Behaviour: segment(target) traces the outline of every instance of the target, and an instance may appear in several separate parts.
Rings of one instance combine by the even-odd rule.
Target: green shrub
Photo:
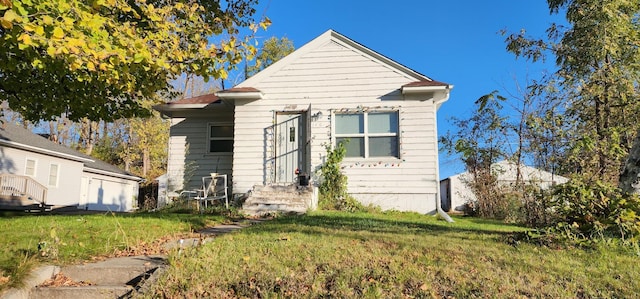
[[[625,194],[615,186],[597,181],[593,182],[579,178],[573,178],[569,182],[555,187],[554,192],[553,207],[559,218],[558,227],[570,228],[571,232],[585,238],[593,239],[600,237],[616,237],[636,244],[640,237],[640,197],[636,195]]]
[[[534,227],[538,228],[547,227],[557,222],[557,215],[552,207],[553,191],[551,190],[544,190],[537,186],[531,184],[525,186],[522,196],[522,204],[519,211],[518,218],[518,223],[525,225],[529,227]]]
[[[327,155],[326,160],[320,169],[322,179],[319,188],[319,208],[323,209],[349,211],[360,211],[364,209],[363,205],[347,193],[347,176],[341,171],[341,163],[346,154],[346,148],[342,142],[337,144],[333,150],[330,145],[326,146]]]

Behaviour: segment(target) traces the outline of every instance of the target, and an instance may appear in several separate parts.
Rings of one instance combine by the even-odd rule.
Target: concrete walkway
[[[1,299],[55,298],[127,298],[132,296],[136,293],[149,287],[166,267],[166,255],[154,255],[152,256],[135,256],[112,258],[95,263],[79,265],[71,265],[62,267],[49,265],[36,268],[32,272],[22,288],[8,290]],[[253,220],[248,222],[224,224],[206,228],[197,232],[202,237],[176,240],[165,244],[165,248],[169,250],[200,245],[205,243],[220,235],[230,233],[259,222],[261,220]],[[57,281],[56,286],[47,287],[41,285],[50,278]]]

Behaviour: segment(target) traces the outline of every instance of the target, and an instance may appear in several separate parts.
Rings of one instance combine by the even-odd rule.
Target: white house
[[[464,172],[449,177],[440,181],[441,203],[443,210],[447,211],[463,211],[466,203],[477,200],[475,196],[468,184],[472,179],[472,175],[468,172]],[[538,186],[544,190],[556,184],[562,184],[567,182],[568,178],[529,166],[520,165],[521,179],[528,184],[533,184]],[[502,161],[493,164],[491,168],[493,173],[497,176],[498,183],[502,185],[510,185],[516,183],[517,171],[517,164],[507,161]]]
[[[87,210],[122,211],[131,211],[137,206],[138,184],[141,178],[128,173],[112,165],[76,151],[70,148],[50,141],[21,127],[4,121],[0,126],[0,205],[17,207],[33,203],[43,203],[52,208],[71,207]]]
[[[436,211],[438,183],[438,154],[436,120],[436,111],[449,97],[452,85],[436,81],[388,58],[334,31],[329,30],[284,58],[231,89],[212,94],[172,102],[155,107],[171,120],[168,169],[169,187],[172,191],[198,188],[202,178],[212,172],[228,174],[234,196],[242,196],[266,186],[295,184],[297,172],[310,174],[312,186],[319,181],[318,172],[326,157],[326,147],[347,139],[347,155],[342,164],[344,172],[348,177],[348,192],[362,202],[384,208],[428,213]]]

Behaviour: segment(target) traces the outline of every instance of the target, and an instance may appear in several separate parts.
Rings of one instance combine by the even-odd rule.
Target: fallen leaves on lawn
[[[0,286],[4,284],[7,284],[9,282],[10,278],[10,276],[4,276],[2,272],[0,272]]]
[[[167,254],[169,250],[167,249],[165,245],[170,242],[174,241],[178,239],[183,239],[196,237],[201,237],[200,235],[193,233],[192,234],[177,236],[168,236],[162,237],[150,243],[144,241],[121,250],[119,249],[114,252],[114,257],[122,257],[131,256],[146,255]]]
[[[92,285],[92,283],[87,281],[75,281],[70,278],[66,276],[62,273],[58,273],[52,278],[47,280],[40,285],[38,286],[43,287],[54,287],[73,286],[77,287],[82,286],[88,286]]]

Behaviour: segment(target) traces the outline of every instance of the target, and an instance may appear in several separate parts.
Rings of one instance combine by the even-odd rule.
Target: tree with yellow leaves
[[[254,32],[269,25],[268,18],[258,22],[254,17],[256,0],[168,0],[0,0],[0,101],[7,101],[12,110],[18,112],[26,119],[35,121],[52,119],[63,114],[73,122],[83,118],[110,121],[116,119],[148,114],[149,110],[142,105],[142,100],[155,99],[171,90],[171,81],[183,74],[193,74],[207,78],[224,78],[243,58],[255,55],[255,49],[247,40],[237,37],[241,28],[248,28]]]

